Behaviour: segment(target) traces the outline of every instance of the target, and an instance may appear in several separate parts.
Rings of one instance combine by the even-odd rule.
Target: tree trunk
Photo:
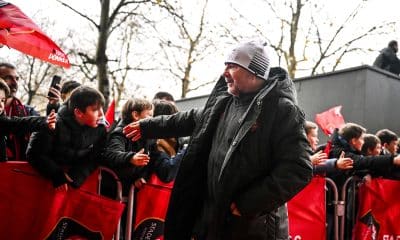
[[[107,108],[109,103],[110,89],[110,85],[108,77],[108,63],[107,65],[108,60],[106,55],[106,51],[108,38],[108,30],[109,18],[110,0],[101,0],[101,12],[99,30],[99,36],[96,55],[96,63],[97,69],[98,87],[99,91],[104,95],[105,101],[105,108]]]

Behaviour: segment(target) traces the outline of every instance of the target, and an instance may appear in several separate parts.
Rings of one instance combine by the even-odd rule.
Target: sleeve
[[[340,171],[340,170],[336,168],[336,163],[337,159],[335,158],[330,158],[332,159],[327,159],[325,163],[321,165],[317,165],[313,166],[313,173],[314,175],[318,175],[330,173]]]
[[[34,107],[28,105],[24,105],[25,108],[28,114],[28,116],[40,116],[40,113],[36,111]]]
[[[312,168],[310,158],[311,151],[304,130],[304,114],[298,107],[288,100],[280,99],[277,109],[277,115],[273,122],[271,138],[273,151],[272,156],[274,165],[271,171],[267,174],[253,181],[243,192],[239,194],[235,202],[239,210],[243,216],[253,216],[263,212],[268,212],[278,208],[288,201],[306,186],[310,181],[312,177]]]
[[[384,171],[389,168],[393,166],[393,158],[395,158],[391,155],[369,156],[365,156],[352,153],[348,152],[349,153],[345,153],[345,156],[353,159],[353,169],[356,170],[363,170],[380,171]]]
[[[202,114],[202,110],[198,109],[193,109],[186,112],[179,112],[175,114],[171,115],[164,115],[158,116],[154,118],[145,119],[140,121],[140,125],[142,136],[146,138],[150,138],[154,139],[159,138],[164,138],[177,137],[190,136],[195,128],[196,124],[200,119]]]
[[[48,126],[47,127],[47,122],[45,117],[32,116],[30,117],[0,117],[0,131],[4,134],[12,133],[19,134],[24,134],[30,132],[34,132],[38,131],[47,130]]]
[[[53,139],[51,134],[47,132],[37,132],[32,134],[30,140],[27,150],[27,158],[30,164],[41,174],[45,177],[52,180],[54,188],[68,182],[63,171],[62,167],[57,164],[51,157],[51,153],[53,145]]]
[[[129,143],[129,141],[126,137],[119,133],[112,133],[109,138],[106,145],[105,149],[104,158],[104,164],[107,166],[111,167],[111,168],[132,166],[130,163],[131,158],[134,156],[135,152],[129,151],[128,152],[125,146]]]
[[[162,152],[158,152],[156,156],[155,171],[157,175],[162,181],[167,183],[173,181],[176,177],[179,166],[182,159],[186,150],[182,149],[173,157],[168,156],[166,153]]]

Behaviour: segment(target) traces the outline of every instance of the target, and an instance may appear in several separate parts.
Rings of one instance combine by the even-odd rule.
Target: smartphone
[[[50,87],[51,89],[52,87],[57,89],[60,90],[60,86],[59,85],[61,81],[61,77],[57,75],[54,75],[52,79],[51,84],[49,88],[50,91]],[[51,92],[49,91],[48,93],[48,97],[58,97],[56,96]]]

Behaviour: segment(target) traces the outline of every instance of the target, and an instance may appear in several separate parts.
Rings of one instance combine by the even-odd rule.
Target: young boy
[[[5,102],[10,93],[10,90],[8,86],[4,81],[5,80],[0,79],[0,162],[7,161],[6,146],[6,135],[9,135],[10,133],[23,134],[30,132],[42,130],[46,130],[49,128],[54,128],[56,118],[54,113],[50,114],[46,122],[46,117],[9,117],[5,116],[4,112],[5,106]]]
[[[376,136],[380,139],[382,147],[382,151],[381,154],[384,155],[397,155],[398,145],[398,138],[397,134],[392,131],[388,129],[380,129],[376,134]]]
[[[122,132],[123,127],[132,122],[147,118],[152,116],[152,103],[144,99],[133,98],[127,101],[122,108],[122,114],[121,119],[116,126],[111,132],[108,141],[105,153],[105,158],[108,166],[115,170],[121,179],[124,187],[124,193],[127,193],[129,186],[134,182],[136,187],[140,188],[145,181],[141,178],[145,170],[144,166],[148,165],[150,161],[149,151],[152,144],[148,141],[144,140],[133,142],[129,139],[126,138]]]
[[[79,187],[85,180],[96,168],[100,163],[106,137],[106,130],[104,125],[98,123],[103,117],[104,96],[98,91],[90,87],[82,86],[73,91],[67,103],[61,107],[58,114],[58,118],[55,131],[50,133],[46,132],[35,133],[31,138],[27,151],[28,161],[44,176],[52,180],[54,187],[58,190],[66,190],[68,185],[75,187]]]

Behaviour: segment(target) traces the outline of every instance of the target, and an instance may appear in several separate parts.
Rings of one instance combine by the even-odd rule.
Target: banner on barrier
[[[400,203],[398,200],[399,197],[400,181],[381,179],[372,179],[369,183],[361,185],[359,189],[359,206],[356,225],[355,225],[353,233],[353,240],[373,240],[375,239],[390,240],[400,239],[400,229],[399,225],[400,213]]]
[[[0,219],[0,239],[103,239],[111,239],[115,231],[124,206],[120,202],[103,197],[95,194],[97,187],[97,172],[90,176],[81,189],[76,189],[70,188],[66,191],[56,192],[50,181],[40,176],[27,162],[5,162],[0,164],[0,211],[2,216]]]
[[[167,183],[162,182],[155,174],[153,174],[147,184],[143,188],[138,191],[136,199],[136,215],[135,219],[133,239],[136,240],[162,240],[164,233],[164,225],[166,214],[173,185],[173,182]]]
[[[325,224],[326,220],[325,205],[325,178],[321,177],[314,177],[310,183],[299,193],[292,199],[288,203],[289,227],[289,233],[292,240],[309,239],[326,239],[326,231]]]

